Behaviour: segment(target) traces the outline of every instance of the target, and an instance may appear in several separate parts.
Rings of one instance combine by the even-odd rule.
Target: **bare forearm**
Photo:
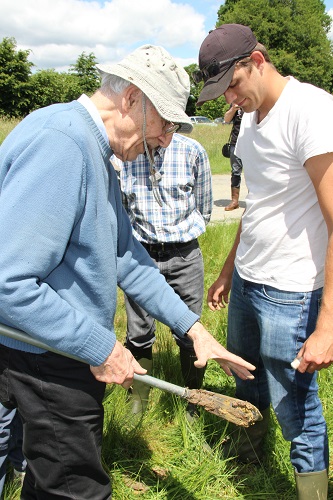
[[[305,166],[308,173],[313,183],[321,210],[326,223],[328,235],[328,242],[325,263],[325,276],[324,287],[321,306],[315,330],[305,342],[297,356],[300,362],[298,369],[301,372],[307,371],[311,373],[331,365],[333,361],[333,264],[333,207],[331,201],[331,187],[333,180],[333,153],[327,153],[321,155],[315,156],[306,161]]]
[[[297,357],[300,361],[298,369],[302,372],[307,371],[313,373],[314,371],[329,367],[333,362],[333,273],[333,236],[331,235],[329,241],[326,259],[325,272],[325,280],[321,306],[315,331],[310,336],[304,344]]]
[[[230,291],[235,259],[238,245],[240,240],[241,228],[241,222],[233,245],[219,275],[217,279],[208,290],[207,299],[207,303],[209,307],[212,311],[220,310],[220,309],[225,307],[228,302],[228,296]]]
[[[242,223],[240,222],[234,242],[234,243],[230,251],[221,271],[221,273],[227,274],[231,277],[233,272],[235,259],[236,257],[237,250],[240,240],[240,236],[242,228]]]
[[[224,118],[224,119],[226,123],[230,123],[233,119],[238,108],[238,106],[234,105],[225,113]]]
[[[327,252],[325,266],[325,278],[324,287],[320,310],[317,322],[317,329],[324,332],[333,332],[333,234],[331,234],[329,239]]]

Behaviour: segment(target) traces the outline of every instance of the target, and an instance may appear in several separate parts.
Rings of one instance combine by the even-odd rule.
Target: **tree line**
[[[30,50],[17,50],[16,38],[6,37],[0,43],[0,116],[9,117],[23,117],[35,109],[59,102],[67,102],[77,98],[83,93],[90,95],[97,89],[100,83],[100,78],[96,67],[97,61],[93,53],[88,54],[82,53],[78,58],[75,64],[71,65],[69,71],[60,73],[52,69],[43,69],[32,73],[33,64],[28,59]]]
[[[308,82],[325,89],[329,92],[333,92],[333,45],[328,36],[332,20],[326,12],[323,0],[249,0],[226,0],[218,9],[216,27],[225,23],[237,23],[250,26],[257,38],[268,50],[273,63],[282,75],[292,75],[301,81]],[[21,117],[40,107],[59,102],[66,102],[77,98],[83,93],[90,95],[99,87],[100,79],[96,68],[97,60],[93,53],[87,54],[83,52],[67,72],[58,72],[53,69],[39,70],[32,74],[33,64],[28,61],[30,50],[18,50],[15,38],[6,37],[0,43],[0,116]],[[213,101],[205,103],[199,110],[196,106],[197,98],[202,88],[202,83],[196,85],[191,78],[191,93],[186,110],[189,115],[202,114],[213,119],[224,114],[228,107],[223,96]],[[195,63],[184,68],[190,76],[197,67]]]
[[[259,42],[267,48],[272,62],[280,73],[285,76],[291,75],[303,82],[307,82],[322,88],[331,93],[333,92],[333,45],[328,36],[331,27],[332,19],[325,11],[325,5],[323,0],[255,0],[226,0],[218,9],[216,27],[228,23],[236,23],[249,26],[255,34]],[[223,115],[229,107],[226,103],[224,97],[206,103],[198,110],[195,104],[203,84],[196,85],[191,80],[191,94],[193,98],[189,101],[187,110],[189,115],[200,114],[213,118]],[[196,70],[198,65],[192,65],[185,68],[189,74]]]

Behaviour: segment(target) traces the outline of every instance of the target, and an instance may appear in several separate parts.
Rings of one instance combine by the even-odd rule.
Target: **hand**
[[[310,373],[314,373],[314,371],[329,367],[333,362],[333,335],[332,331],[327,332],[319,331],[316,329],[304,343],[293,363],[297,362],[293,367],[302,373],[306,372]]]
[[[104,382],[109,384],[114,383],[121,385],[127,390],[132,385],[134,373],[142,375],[148,372],[143,368],[140,365],[133,356],[131,352],[127,349],[117,340],[114,348],[107,358],[104,363],[96,367],[89,367],[92,373],[98,381]]]
[[[192,326],[187,335],[193,340],[194,348],[197,358],[194,364],[198,368],[204,367],[209,359],[215,359],[223,369],[227,375],[231,376],[234,373],[242,379],[254,379],[254,377],[249,370],[255,370],[255,366],[247,362],[240,357],[233,354],[227,350],[218,342],[214,338],[204,327],[201,323],[197,322]]]
[[[212,311],[216,311],[225,308],[229,301],[228,295],[230,291],[231,285],[231,279],[224,277],[221,272],[219,277],[208,290],[207,298],[207,302],[208,306]]]

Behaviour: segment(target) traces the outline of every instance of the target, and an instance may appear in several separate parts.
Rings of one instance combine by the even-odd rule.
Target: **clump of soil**
[[[202,406],[209,412],[214,414],[239,426],[248,427],[252,425],[258,420],[262,420],[262,416],[258,409],[254,405],[249,402],[205,390],[187,390],[186,400],[194,404]]]

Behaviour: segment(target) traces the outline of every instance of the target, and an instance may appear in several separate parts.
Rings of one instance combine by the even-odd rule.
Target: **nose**
[[[237,96],[235,92],[232,89],[228,88],[224,94],[226,100],[228,104],[230,104],[235,100]]]
[[[171,134],[163,134],[158,137],[158,141],[160,146],[164,148],[168,147],[172,139],[173,135],[173,133]]]

